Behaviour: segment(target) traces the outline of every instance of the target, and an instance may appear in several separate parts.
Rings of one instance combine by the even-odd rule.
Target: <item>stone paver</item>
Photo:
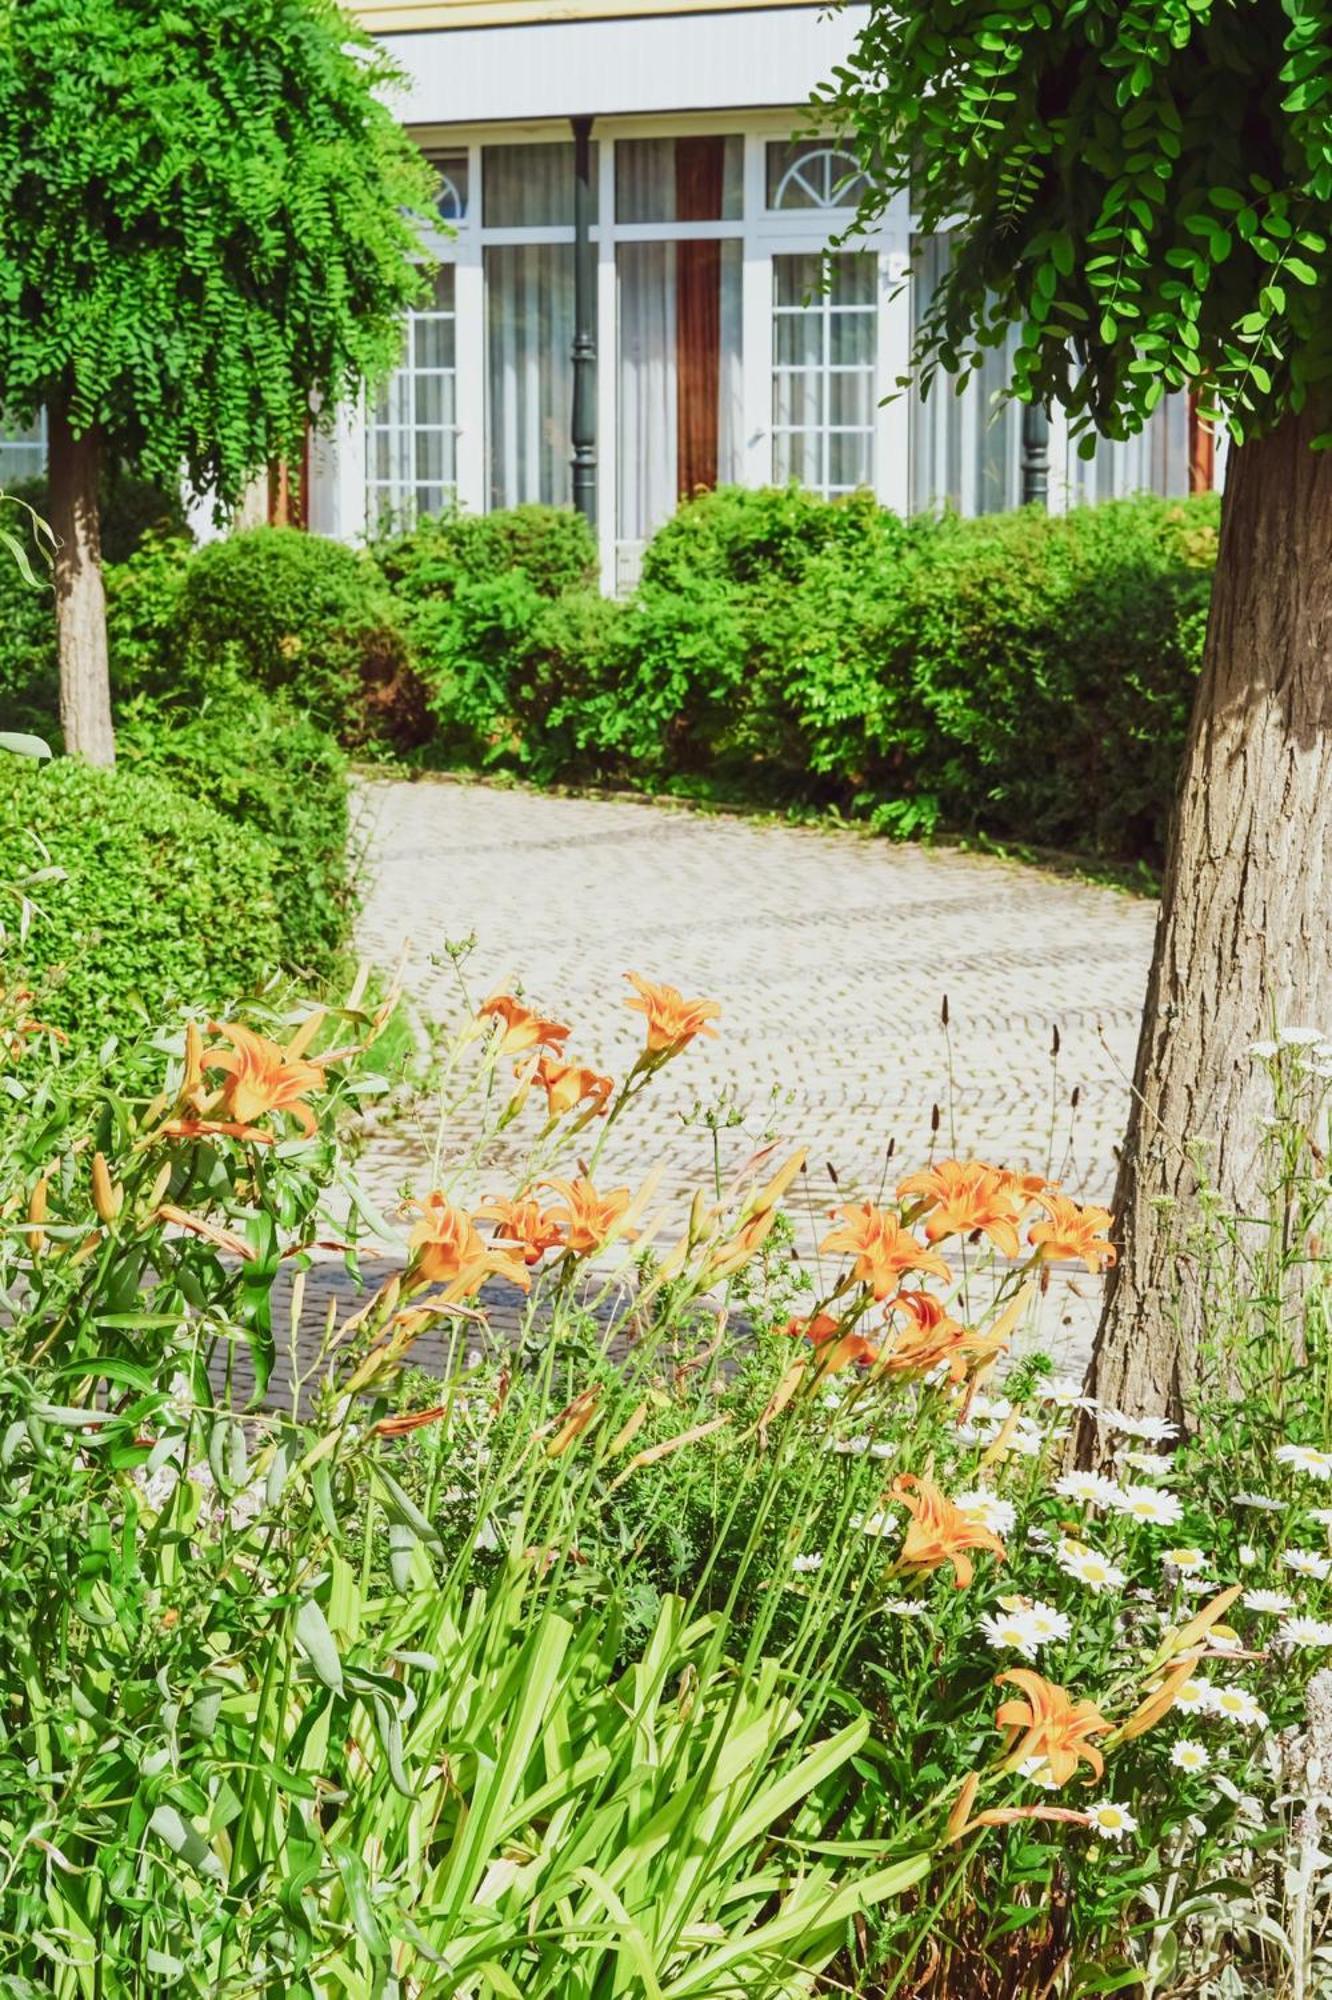
[[[876,1191],[928,1157],[956,1150],[1055,1173],[1084,1199],[1109,1198],[1149,958],[1154,912],[1149,903],[998,860],[616,800],[570,799],[428,779],[365,782],[359,790],[368,883],[359,946],[382,965],[410,946],[406,988],[426,1020],[457,1020],[464,1002],[444,943],[476,936],[465,974],[473,998],[512,989],[573,1025],[570,1052],[620,1076],[641,1044],[642,1020],[623,1007],[629,968],[723,1003],[719,1039],[695,1043],[610,1136],[597,1180],[637,1182],[649,1164],[664,1168],[660,1204],[682,1219],[689,1193],[711,1175],[712,1139],[697,1110],[726,1094],[742,1121],[722,1134],[724,1160],[734,1165],[770,1136],[809,1144],[808,1238],[836,1200]],[[425,1192],[435,1131],[423,1110],[376,1134],[361,1171],[385,1207],[405,1191]],[[1076,1366],[1091,1328],[1095,1289],[1086,1281],[1054,1287],[1040,1333]]]

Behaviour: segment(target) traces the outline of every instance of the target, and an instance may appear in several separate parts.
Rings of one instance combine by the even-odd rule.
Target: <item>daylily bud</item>
[[[156,1210],[165,1199],[169,1191],[173,1170],[171,1161],[163,1163],[149,1193],[147,1204],[150,1210]]]
[[[119,1215],[123,1202],[123,1189],[113,1183],[105,1156],[99,1151],[94,1154],[92,1166],[92,1190],[94,1207],[100,1220],[108,1225]]]
[[[47,1217],[49,1180],[43,1176],[34,1186],[28,1205],[27,1216],[30,1226],[26,1239],[28,1250],[34,1257],[41,1253],[45,1243],[45,1232],[41,1225]]]

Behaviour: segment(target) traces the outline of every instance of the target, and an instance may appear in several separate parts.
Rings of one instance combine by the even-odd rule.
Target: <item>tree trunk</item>
[[[1224,501],[1220,550],[1202,670],[1185,753],[1136,1068],[1134,1096],[1115,1200],[1119,1261],[1110,1281],[1086,1386],[1112,1408],[1177,1417],[1196,1373],[1201,1286],[1180,1244],[1196,1211],[1199,1168],[1229,1207],[1241,1212],[1256,1191],[1261,1121],[1271,1111],[1269,1079],[1248,1051],[1278,1025],[1332,1026],[1332,452],[1309,449],[1318,427],[1308,416],[1287,418],[1270,436],[1231,450]]]
[[[77,437],[72,433],[66,404],[56,400],[49,408],[48,438],[51,526],[56,542],[54,569],[60,675],[60,717],[66,752],[102,766],[114,765],[115,754],[111,712],[105,597],[101,561],[99,502],[101,435],[95,429]]]

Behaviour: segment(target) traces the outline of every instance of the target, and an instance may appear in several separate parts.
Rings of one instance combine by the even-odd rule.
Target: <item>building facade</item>
[[[1044,439],[1023,438],[1022,410],[1002,400],[1006,355],[996,349],[962,394],[892,395],[947,251],[946,240],[917,237],[905,196],[889,208],[872,235],[846,239],[858,197],[854,162],[812,118],[810,94],[848,52],[865,10],[852,4],[835,13],[792,0],[361,0],[360,19],[387,44],[408,78],[399,113],[440,174],[440,225],[428,245],[439,266],[430,304],[410,316],[402,366],[367,409],[346,412],[313,452],[305,511],[312,528],[350,538],[452,502],[477,512],[527,501],[582,505],[595,521],[607,588],[632,582],[646,541],[684,496],[714,484],[798,481],[829,496],[865,486],[900,511],[950,504],[969,514],[1011,507],[1043,486],[1053,508],[1143,489],[1182,494],[1199,479],[1186,404],[1166,402],[1143,437],[1078,459],[1057,416]],[[820,259],[835,244],[826,284]]]

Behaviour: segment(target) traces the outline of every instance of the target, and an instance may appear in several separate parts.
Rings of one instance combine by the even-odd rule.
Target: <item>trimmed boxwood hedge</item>
[[[0,895],[13,958],[41,982],[41,1017],[86,1039],[163,1021],[180,1004],[220,1009],[260,985],[284,960],[284,940],[272,845],[260,834],[248,831],[149,772],[95,769],[74,758],[42,762],[0,753]],[[23,883],[38,913],[20,947],[17,939]]]

